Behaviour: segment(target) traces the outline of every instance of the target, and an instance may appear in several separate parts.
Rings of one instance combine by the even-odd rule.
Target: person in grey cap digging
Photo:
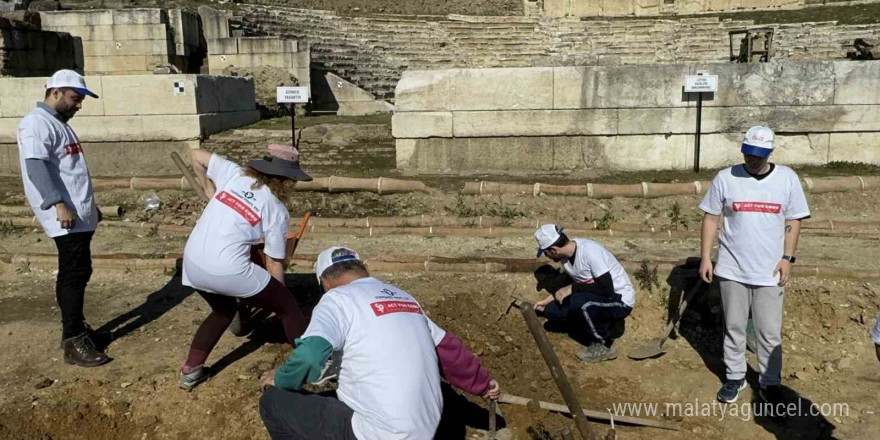
[[[561,265],[574,282],[539,301],[535,305],[535,309],[543,314],[553,324],[564,326],[573,336],[588,345],[576,354],[583,362],[592,363],[615,359],[617,355],[613,347],[613,336],[610,331],[617,325],[622,324],[635,305],[635,291],[625,270],[611,253],[595,241],[582,238],[569,239],[560,228],[553,224],[544,224],[534,234],[539,246],[537,256],[543,255]]]
[[[102,216],[94,198],[92,183],[82,147],[76,134],[67,122],[81,109],[86,97],[99,98],[87,88],[84,77],[71,70],[59,70],[47,81],[44,100],[36,103],[36,108],[24,117],[18,127],[17,140],[23,184],[26,196],[37,219],[48,236],[53,239],[58,251],[58,271],[56,281],[56,299],[61,313],[63,358],[65,363],[86,367],[100,366],[111,359],[95,344],[90,327],[86,324],[83,310],[85,289],[92,274],[90,243]]]
[[[441,375],[452,385],[471,394],[494,400],[500,396],[500,386],[457,337],[437,326],[424,312],[417,300],[407,292],[372,277],[366,265],[354,251],[345,247],[335,246],[320,252],[316,264],[316,274],[324,293],[314,310],[308,328],[287,361],[277,369],[264,373],[259,380],[265,392],[260,400],[260,414],[271,437],[277,440],[432,440],[435,436],[444,404],[440,384]],[[338,369],[337,399],[302,391],[304,383],[318,381],[331,369]]]
[[[776,405],[781,401],[782,331],[784,287],[789,280],[802,221],[811,215],[798,175],[788,167],[770,163],[769,158],[774,148],[774,133],[769,127],[755,126],[747,131],[741,147],[744,163],[719,171],[699,207],[705,214],[702,227],[700,276],[708,284],[716,276],[719,280],[723,308],[725,329],[723,356],[726,367],[726,382],[717,393],[717,400],[727,403],[735,402],[746,383],[747,364],[745,356],[748,315],[751,310],[757,337],[757,355],[759,370],[759,395],[765,402]],[[716,265],[712,265],[711,252],[718,224],[723,217],[723,227],[720,235]]]
[[[190,158],[196,175],[207,195],[211,198],[188,240],[184,251],[182,283],[193,288],[208,302],[212,310],[196,332],[188,356],[181,369],[180,387],[189,390],[210,377],[205,361],[239,309],[238,303],[276,313],[282,323],[287,341],[291,344],[305,329],[307,322],[294,298],[285,286],[284,271],[289,215],[282,201],[288,199],[294,182],[313,180],[300,169],[298,149],[287,145],[270,144],[265,158],[250,161],[244,168],[215,154],[199,149],[190,150]],[[251,247],[262,240],[264,244],[265,268],[251,261]]]

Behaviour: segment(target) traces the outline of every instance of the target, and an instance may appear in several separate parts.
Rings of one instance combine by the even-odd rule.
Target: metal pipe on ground
[[[301,181],[296,183],[295,187],[297,191],[350,192],[357,192],[362,191],[383,194],[389,194],[411,192],[428,192],[428,187],[421,181],[395,179],[382,177],[376,178],[350,178],[334,176],[317,178],[310,182]],[[185,177],[163,178],[145,178],[136,177],[129,179],[93,179],[93,184],[96,189],[128,188],[134,190],[146,190],[150,189],[157,190],[167,189],[178,190],[186,190],[192,188]]]
[[[379,256],[363,255],[365,261],[374,272],[444,272],[467,273],[529,273],[550,262],[538,259],[495,257],[462,258],[422,255],[393,255],[383,254]],[[880,271],[855,270],[829,266],[805,265],[799,263],[792,268],[793,276],[814,276],[832,279],[846,279],[875,280],[880,279]],[[140,261],[154,261],[158,259],[170,259],[179,258],[181,254],[172,253],[150,258],[145,258],[138,254],[93,254],[93,266],[101,267],[103,261],[112,261],[116,264],[128,261],[129,265]],[[687,266],[685,262],[680,260],[655,260],[633,261],[620,260],[621,265],[631,273],[639,269],[643,263],[662,272],[670,271],[674,268]],[[53,254],[0,253],[0,261],[9,262],[13,260],[19,261],[32,260],[38,262],[44,261],[53,267],[57,264],[57,256]],[[292,265],[300,266],[308,270],[312,270],[317,254],[294,254],[291,260]],[[697,272],[696,268],[687,270]]]
[[[20,206],[0,205],[0,216],[33,216],[34,214],[29,206]],[[120,217],[124,215],[126,211],[123,206],[115,205],[104,205],[99,207],[102,213],[106,217]]]
[[[597,184],[591,183],[575,185],[553,185],[541,183],[525,184],[480,181],[482,182],[467,182],[459,193],[473,195],[500,194],[565,195],[576,195],[599,199],[618,197],[635,198],[652,198],[679,195],[701,195],[707,191],[711,183],[707,181],[697,181],[690,183],[658,183],[644,182],[637,184]],[[841,176],[843,177],[803,178],[803,186],[807,192],[814,194],[834,192],[861,191],[880,188],[880,176]]]
[[[358,237],[401,236],[428,237],[471,237],[488,238],[511,237],[529,237],[533,232],[533,228],[491,227],[392,227],[364,227],[365,219],[340,219],[339,224],[355,223],[362,226],[319,226],[314,224],[307,228],[310,233],[316,235],[345,235]],[[577,236],[657,239],[690,239],[699,238],[699,231],[647,230],[638,230],[638,224],[619,224],[630,227],[635,230],[620,230],[612,229],[600,230],[567,228],[568,235]],[[834,238],[847,238],[867,240],[880,240],[880,231],[865,231],[819,228],[802,230],[802,236]],[[103,226],[146,229],[167,233],[190,233],[193,227],[160,224],[105,221]],[[21,226],[29,226],[38,224],[34,218],[6,218],[0,219]],[[860,223],[839,222],[841,224],[855,226],[864,225]],[[333,221],[317,223],[333,224]]]

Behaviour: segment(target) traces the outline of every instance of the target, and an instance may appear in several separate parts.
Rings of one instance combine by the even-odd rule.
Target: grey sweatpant
[[[767,386],[779,385],[781,381],[782,353],[781,335],[782,325],[784,288],[777,286],[756,286],[720,278],[720,284],[725,324],[725,333],[723,349],[727,380],[737,380],[745,378],[747,367],[745,355],[747,342],[746,330],[750,309],[751,311],[757,339],[757,356],[760,375],[759,380],[760,385]]]

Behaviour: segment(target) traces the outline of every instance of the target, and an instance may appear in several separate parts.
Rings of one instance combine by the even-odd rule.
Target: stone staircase
[[[597,64],[709,63],[730,61],[729,31],[756,27],[752,21],[720,20],[715,17],[672,19],[625,19],[598,21],[525,17],[413,16],[393,16],[347,17],[331,11],[311,10],[253,4],[238,4],[244,12],[241,26],[249,34],[265,34],[306,40],[311,44],[313,69],[330,71],[366,90],[378,98],[394,102],[394,87],[404,71],[410,69],[422,70],[460,68],[549,66]],[[834,22],[761,25],[776,28],[772,59],[843,59],[855,38],[879,39],[880,25],[839,25]]]

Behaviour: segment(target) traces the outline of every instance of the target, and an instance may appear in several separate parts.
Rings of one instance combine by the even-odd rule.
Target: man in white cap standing
[[[272,439],[322,440],[432,440],[438,425],[443,404],[440,386],[441,373],[450,384],[469,393],[496,400],[501,393],[498,384],[459,339],[440,328],[425,315],[419,303],[405,291],[372,277],[356,252],[338,245],[320,252],[316,265],[316,274],[325,293],[312,313],[311,321],[293,353],[280,368],[265,373],[260,379],[265,392],[260,401],[260,414]],[[319,379],[333,353],[342,351],[338,377],[337,399],[301,392],[302,384]]]
[[[90,242],[101,216],[95,202],[91,180],[82,148],[76,135],[67,122],[82,108],[82,103],[87,96],[99,98],[88,89],[82,76],[72,70],[60,70],[51,76],[46,86],[44,101],[36,103],[36,108],[24,117],[18,126],[17,139],[22,177],[26,196],[36,217],[49,237],[54,240],[58,251],[58,270],[56,282],[56,299],[61,313],[64,362],[85,367],[93,367],[107,363],[111,359],[96,346],[83,314],[84,291],[92,273]]]
[[[564,270],[574,282],[539,301],[534,305],[551,323],[563,326],[575,337],[587,345],[576,354],[585,363],[595,363],[615,359],[617,355],[613,347],[614,336],[610,331],[617,325],[623,325],[635,304],[635,291],[626,272],[615,257],[600,244],[592,240],[581,238],[570,239],[564,234],[563,229],[553,224],[544,224],[534,234],[538,244],[537,258],[543,255],[562,265]]]
[[[756,126],[748,129],[741,147],[745,163],[719,171],[699,207],[705,214],[702,227],[700,276],[705,282],[712,283],[713,275],[719,279],[724,312],[725,332],[723,351],[726,368],[726,382],[717,393],[717,400],[727,403],[735,402],[741,390],[745,388],[746,362],[746,330],[750,309],[757,337],[757,355],[760,374],[759,396],[770,404],[780,403],[782,352],[781,339],[784,287],[789,280],[802,221],[811,215],[797,174],[790,168],[768,162],[774,147],[774,132],[768,127]],[[724,217],[715,267],[710,259],[712,247],[719,220]]]

